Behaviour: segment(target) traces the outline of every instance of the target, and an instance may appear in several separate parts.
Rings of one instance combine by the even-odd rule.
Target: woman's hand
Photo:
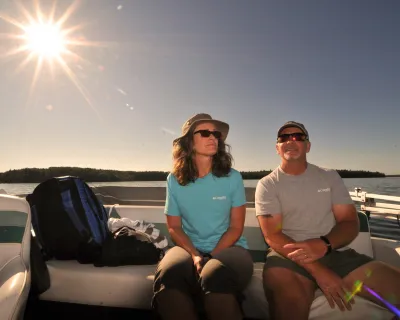
[[[195,266],[198,273],[199,274],[201,273],[202,269],[204,266],[212,257],[210,254],[205,254],[204,256],[200,254],[192,256],[193,261]]]
[[[192,255],[193,262],[197,272],[200,275],[201,272],[203,267],[204,267],[205,263],[203,256],[199,255],[194,255],[193,257]]]

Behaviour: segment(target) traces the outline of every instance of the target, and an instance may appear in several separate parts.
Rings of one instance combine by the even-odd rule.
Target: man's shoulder
[[[337,170],[335,169],[325,167],[316,165],[314,164],[308,163],[308,165],[310,168],[310,172],[318,175],[322,175],[327,177],[331,177],[338,174]]]
[[[268,186],[275,185],[278,181],[279,167],[278,167],[273,170],[267,175],[262,178],[258,181],[257,186],[262,185],[265,187]]]

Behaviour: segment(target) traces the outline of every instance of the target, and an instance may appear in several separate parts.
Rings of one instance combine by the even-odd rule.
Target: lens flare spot
[[[379,294],[365,285],[364,284],[364,289],[379,300],[391,311],[398,317],[400,317],[400,310],[395,306],[391,303],[382,298]]]
[[[387,298],[387,301],[392,304],[397,304],[399,301],[395,295],[393,294],[389,294]]]

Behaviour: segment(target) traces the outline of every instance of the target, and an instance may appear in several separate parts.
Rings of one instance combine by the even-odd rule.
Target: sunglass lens
[[[303,133],[295,133],[291,134],[283,134],[278,137],[278,142],[283,143],[283,142],[292,141],[305,141],[306,137]]]
[[[222,134],[221,133],[220,131],[213,131],[212,133],[216,139],[220,139]]]
[[[209,137],[211,133],[209,130],[201,130],[199,131],[202,137]]]
[[[220,131],[214,131],[204,130],[200,130],[194,133],[201,133],[199,134],[203,137],[209,137],[211,134],[217,139],[221,138],[221,134],[222,135]]]

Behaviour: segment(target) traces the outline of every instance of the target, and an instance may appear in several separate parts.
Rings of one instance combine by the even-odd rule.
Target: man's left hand
[[[309,239],[309,240],[293,243],[287,244],[282,248],[295,250],[288,254],[288,258],[295,262],[302,263],[310,263],[315,261],[323,257],[327,251],[327,247],[324,241],[320,239]]]

